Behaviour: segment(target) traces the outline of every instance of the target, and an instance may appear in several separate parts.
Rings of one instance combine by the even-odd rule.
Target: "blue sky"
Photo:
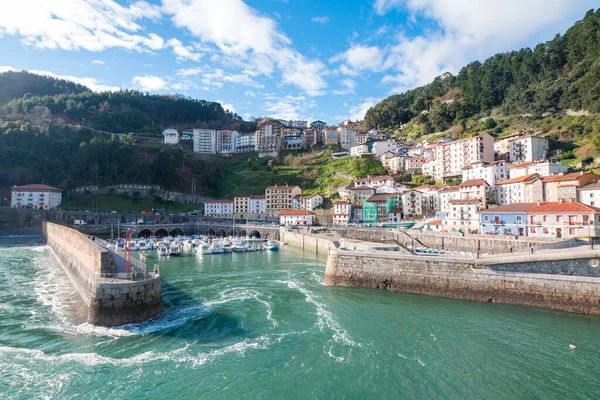
[[[107,0],[3,0],[0,9],[0,71],[22,69],[56,75],[80,82],[95,90],[137,89],[155,93],[180,93],[196,98],[217,101],[247,119],[251,116],[270,116],[289,119],[321,119],[333,124],[347,118],[361,119],[368,108],[387,96],[428,82],[445,71],[456,73],[468,62],[551,39],[557,33],[562,33],[598,2],[587,0],[479,0],[347,0],[342,2],[326,0],[161,0],[141,1]]]

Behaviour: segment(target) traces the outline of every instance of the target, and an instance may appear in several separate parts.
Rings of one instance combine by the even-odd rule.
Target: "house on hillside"
[[[396,194],[376,194],[368,198],[363,205],[363,219],[365,223],[386,223],[392,210],[397,207],[397,198]]]
[[[179,134],[177,130],[168,128],[170,129],[166,129],[162,132],[163,138],[163,143],[166,144],[171,145],[175,145],[179,144]]]

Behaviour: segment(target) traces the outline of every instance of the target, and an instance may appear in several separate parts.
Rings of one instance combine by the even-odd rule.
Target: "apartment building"
[[[257,150],[256,143],[256,132],[250,133],[239,133],[235,136],[234,141],[234,152],[238,154],[240,153],[253,152]]]
[[[412,174],[423,171],[422,170],[422,166],[428,161],[421,157],[412,156],[414,157],[406,157],[404,161],[404,168],[407,173]]]
[[[485,133],[481,135],[452,142],[438,144],[436,148],[436,156],[435,177],[436,181],[440,182],[447,178],[462,177],[462,172],[464,167],[478,161],[490,162],[494,162],[494,138],[490,135]]]
[[[422,193],[422,211],[424,216],[435,216],[436,212],[440,210],[440,192],[441,188],[439,187],[428,185],[424,185],[413,188]]]
[[[332,128],[325,128],[323,131],[323,138],[322,140],[324,145],[330,145],[334,146],[339,144],[340,142],[340,138],[339,133],[336,129]]]
[[[251,195],[249,203],[249,212],[252,216],[252,218],[258,219],[262,219],[266,218],[266,199],[265,195]]]
[[[589,184],[598,182],[598,176],[593,173],[581,171],[567,174],[560,174],[543,177],[545,196],[545,201],[550,202],[557,202],[562,200],[571,201],[577,201],[577,188],[579,188]]]
[[[208,154],[217,154],[217,134],[216,130],[200,129],[193,129],[193,151],[197,153]]]
[[[312,212],[305,210],[283,210],[278,213],[280,225],[285,226],[310,226],[314,225],[315,221],[315,216]]]
[[[396,156],[396,154],[392,152],[384,152],[379,158],[383,168],[388,169],[389,167],[389,159]]]
[[[543,177],[538,176],[533,179],[527,180],[523,182],[525,190],[525,202],[530,203],[534,203],[541,202],[545,201],[545,194]]]
[[[539,163],[533,162],[524,162],[526,163],[517,164],[512,166],[509,171],[510,178],[513,178],[530,174],[535,173],[539,174],[541,176],[548,176],[563,173],[563,174],[568,172],[568,167],[561,163],[555,162],[543,162]]]
[[[401,172],[405,171],[405,161],[406,157],[401,155],[395,155],[393,156],[387,160],[387,167],[388,171],[394,174],[397,174]]]
[[[498,182],[509,178],[506,161],[501,160],[499,161],[490,162],[478,161],[470,164],[464,167],[462,174],[462,178],[463,182],[468,180],[479,179],[484,179],[492,188]]]
[[[245,218],[250,218],[249,213],[250,215],[250,202],[252,195],[248,194],[240,194],[234,196],[233,213],[236,218],[244,219]]]
[[[371,187],[367,186],[356,186],[347,188],[349,193],[348,196],[349,201],[354,205],[363,205],[366,200],[375,194],[375,189]]]
[[[15,186],[11,187],[11,207],[16,208],[41,209],[53,209],[60,205],[62,200],[62,190],[54,187],[43,184],[27,184],[29,185]]]
[[[479,215],[478,213],[479,207],[477,199],[454,199],[449,201],[449,210],[443,220],[443,228],[448,231],[453,230],[459,230],[465,233],[479,231]]]
[[[560,238],[569,238],[599,236],[600,216],[600,208],[576,202],[568,202],[556,202],[536,203],[527,210],[528,225],[528,236],[533,237]]]
[[[388,221],[390,212],[397,207],[397,198],[396,194],[377,194],[368,198],[363,205],[363,220],[367,223],[385,223]]]
[[[380,158],[383,153],[388,152],[395,152],[396,149],[397,151],[398,145],[395,141],[391,140],[379,140],[381,141],[376,141],[373,143],[371,152],[375,157]]]
[[[358,132],[354,129],[347,127],[339,127],[338,129],[340,140],[341,149],[345,150],[350,151],[352,147],[357,144],[357,138]]]
[[[501,205],[526,202],[526,182],[532,181],[538,177],[537,173],[515,178],[507,179],[503,181],[497,182],[495,187],[496,191],[496,204]]]
[[[352,157],[359,157],[365,154],[370,154],[368,150],[368,145],[366,144],[357,144],[359,145],[352,146],[350,149],[350,153]]]
[[[308,128],[303,130],[302,135],[302,146],[309,147],[317,144],[318,142],[318,132],[316,129]]]
[[[351,220],[352,212],[352,204],[348,201],[341,200],[334,202],[334,208],[333,223],[334,225],[347,226]]]
[[[401,194],[401,202],[402,210],[404,215],[404,219],[408,220],[415,219],[419,219],[423,217],[423,196],[422,192],[412,189],[414,190],[408,190]]]
[[[485,180],[481,179],[473,179],[462,182],[459,186],[460,200],[477,200],[479,209],[483,209],[487,208],[488,193],[490,186]]]
[[[500,160],[504,160],[509,161],[510,157],[510,141],[518,137],[524,136],[520,133],[515,133],[508,136],[501,138],[495,140],[494,145],[494,151]]]
[[[319,131],[320,131],[324,130],[327,126],[327,123],[323,121],[318,120],[310,123],[310,126],[315,129]]]
[[[259,157],[277,157],[282,146],[282,138],[283,126],[277,122],[268,120],[260,123],[256,132],[256,146],[259,153]]]
[[[439,191],[439,205],[440,203],[439,210],[443,213],[447,213],[450,208],[450,200],[460,200],[460,192],[458,186],[450,186],[445,188],[444,188]]]
[[[266,212],[269,217],[274,217],[278,216],[281,210],[293,210],[293,201],[294,197],[301,194],[302,190],[297,186],[270,186],[265,189],[266,208]]]
[[[530,135],[516,137],[509,141],[509,148],[510,154],[508,159],[512,162],[530,162],[544,160],[548,157],[549,147],[549,139]]]
[[[480,234],[507,235],[527,236],[528,233],[526,212],[537,203],[515,203],[480,211]]]
[[[354,181],[354,186],[357,187],[362,186],[366,186],[374,188],[377,188],[384,185],[395,186],[395,182],[391,176],[387,175],[382,176],[368,177],[361,177]]]
[[[205,208],[204,214],[208,217],[223,218],[232,218],[233,214],[234,200],[206,200],[204,204]]]
[[[293,209],[304,209],[310,211],[314,211],[318,207],[323,204],[323,200],[324,200],[322,196],[318,194],[312,194],[310,195],[296,195],[293,199]]]
[[[216,149],[217,154],[221,154],[226,155],[235,153],[235,140],[238,134],[238,131],[224,130],[219,130],[216,132],[217,140],[217,151]]]

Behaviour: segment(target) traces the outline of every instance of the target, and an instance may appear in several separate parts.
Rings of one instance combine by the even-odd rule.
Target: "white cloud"
[[[347,118],[353,121],[358,121],[363,120],[366,113],[368,109],[376,105],[381,99],[371,97],[366,99],[361,103],[353,106],[349,106],[349,114]]]
[[[589,9],[597,6],[597,1],[589,0],[578,0],[569,2],[540,0],[504,0],[501,6],[494,2],[475,2],[467,0],[376,0],[373,5],[377,13],[383,14],[397,7],[412,14],[411,18],[418,24],[429,25],[427,21],[431,22],[432,29],[425,29],[422,35],[413,37],[397,36],[397,43],[389,48],[384,68],[393,72],[384,77],[383,83],[394,83],[393,91],[401,91],[430,82],[434,78],[447,71],[457,73],[461,67],[474,60],[482,60],[496,53],[507,51],[548,39],[558,32],[567,28],[575,18],[579,18]]]
[[[223,108],[224,109],[230,111],[231,113],[235,113],[236,111],[234,105],[230,103],[225,102],[222,100],[216,100],[216,102],[220,103]]]
[[[224,82],[253,87],[259,89],[264,87],[264,85],[254,80],[252,76],[257,75],[252,71],[243,71],[240,73],[232,74],[218,68],[212,69],[210,68],[194,67],[193,68],[181,69],[177,73],[177,75],[187,78],[194,77],[199,77],[193,81],[190,80],[190,83],[194,82],[199,82],[207,86],[211,86],[219,88],[223,86]]]
[[[134,34],[143,29],[136,21],[143,18],[157,19],[161,14],[160,7],[143,1],[138,1],[124,7],[112,0],[62,0],[58,1],[36,0],[12,1],[8,4],[3,4],[0,14],[0,35],[20,36],[23,44],[42,49],[51,49],[101,51],[110,48],[121,48],[129,50],[158,50],[164,46],[162,38],[152,33],[147,35]]]
[[[263,15],[240,0],[163,0],[164,11],[171,16],[174,24],[178,27],[187,29],[190,33],[200,39],[202,43],[216,46],[220,51],[220,55],[213,55],[214,60],[220,60],[222,65],[240,66],[247,71],[270,76],[276,68],[281,72],[283,83],[293,85],[303,90],[310,95],[322,94],[327,85],[323,77],[327,68],[318,60],[309,60],[291,47],[291,40],[281,31],[275,21]]]
[[[342,95],[354,93],[354,89],[356,85],[355,81],[351,80],[353,79],[346,78],[341,81],[342,88],[337,90],[334,90],[333,93],[337,95]]]
[[[316,16],[312,18],[311,21],[315,23],[326,24],[329,22],[329,17],[327,16]]]
[[[102,81],[95,78],[87,77],[80,77],[69,75],[62,75],[53,73],[48,71],[38,70],[26,70],[28,72],[39,75],[48,76],[56,78],[71,81],[83,85],[87,87],[91,90],[96,92],[115,91],[121,90],[120,88],[115,86],[111,86]],[[19,70],[10,66],[0,66],[0,73],[10,71],[17,71]]]
[[[354,76],[361,71],[380,71],[383,66],[383,62],[385,54],[383,50],[376,46],[371,46],[353,45],[350,49],[333,57],[329,61],[332,63],[341,62],[343,63],[339,71],[344,74]]]
[[[247,90],[245,93],[246,96],[251,97],[256,97],[257,95],[256,93],[251,90]]]
[[[144,75],[140,76],[136,76],[132,78],[132,83],[134,87],[140,90],[149,92],[154,91],[159,91],[167,89],[169,85],[167,81],[160,77],[152,75]]]
[[[92,62],[93,64],[104,65],[105,63],[104,61],[100,60],[93,60]]]
[[[166,46],[172,48],[173,52],[176,56],[178,61],[189,60],[195,61],[199,61],[202,56],[202,54],[194,51],[194,46],[184,46],[182,42],[176,38],[172,38],[167,41]]]
[[[269,117],[291,120],[289,119],[309,119],[307,112],[308,110],[317,106],[316,102],[312,99],[302,95],[298,96],[287,95],[285,96],[267,96],[264,104],[263,105],[263,110]]]

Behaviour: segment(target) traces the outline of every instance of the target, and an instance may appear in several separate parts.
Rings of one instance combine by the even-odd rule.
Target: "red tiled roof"
[[[281,216],[285,216],[287,215],[292,216],[297,215],[304,216],[309,215],[313,215],[315,214],[307,210],[281,210],[279,214]]]
[[[267,197],[264,195],[253,195],[252,194],[251,199],[264,199]]]
[[[433,221],[432,221],[424,223],[424,225],[442,225],[442,221],[440,220],[435,220]]]
[[[485,210],[481,210],[480,213],[484,214],[503,213],[507,213],[526,212],[533,206],[538,203],[514,203],[506,205],[492,208]]]
[[[459,187],[476,186],[485,185],[489,186],[485,180],[483,179],[471,179],[466,181],[465,181],[460,184]]]
[[[373,195],[366,200],[368,202],[385,201],[396,196],[396,194],[375,194],[377,195]]]
[[[578,190],[591,190],[600,189],[600,182],[595,182],[597,183],[591,183],[578,188]]]
[[[578,178],[583,176],[592,175],[596,176],[596,178],[600,178],[596,175],[592,173],[588,172],[573,172],[575,173],[563,174],[564,175],[559,174],[548,176],[546,176],[542,178],[544,182],[553,182],[570,180],[574,180]]]
[[[339,201],[335,201],[334,204],[349,204],[349,201],[343,200],[337,200]]]
[[[529,166],[534,166],[538,164],[534,162],[525,162],[517,165],[513,165],[511,169],[517,168],[521,168]]]
[[[537,177],[539,175],[536,173],[532,173],[534,174],[530,174],[519,177],[507,179],[496,183],[496,185],[508,184],[513,183],[524,182]]]
[[[533,205],[528,211],[528,213],[581,213],[600,212],[600,208],[583,204],[579,202],[547,202]]]
[[[402,210],[399,208],[395,208],[390,212],[394,214],[398,213],[402,213]]]
[[[459,187],[457,186],[450,186],[448,187],[442,188],[440,192],[451,192],[458,191],[459,189]]]
[[[273,190],[272,189],[280,190],[284,190],[298,188],[300,187],[296,185],[292,186],[284,185],[285,186],[280,186],[274,185],[276,186],[270,186],[265,189]]]
[[[25,190],[23,191],[30,190],[48,190],[61,191],[63,190],[43,184],[26,184],[28,185],[16,186],[11,189],[14,190]]]

